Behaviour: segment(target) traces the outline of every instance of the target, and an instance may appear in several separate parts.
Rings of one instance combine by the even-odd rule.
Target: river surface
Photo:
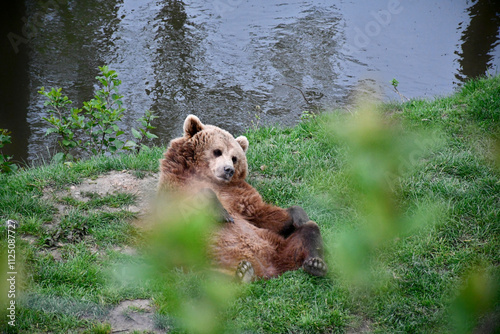
[[[41,118],[46,115],[43,97],[37,93],[40,87],[61,87],[77,107],[93,96],[99,66],[106,64],[118,72],[122,83],[120,89],[127,111],[121,125],[126,131],[148,108],[160,116],[156,123],[157,144],[164,144],[181,133],[183,120],[190,113],[198,115],[203,122],[220,126],[238,135],[252,126],[267,124],[292,125],[299,121],[301,113],[315,105],[328,109],[339,108],[349,103],[355,91],[370,90],[378,92],[384,100],[400,99],[389,84],[394,77],[399,81],[398,90],[407,98],[430,98],[451,93],[467,79],[482,75],[498,73],[500,62],[499,30],[500,22],[500,0],[406,0],[271,1],[267,0],[75,0],[7,1],[1,16],[2,47],[1,51],[0,128],[11,129],[13,144],[4,147],[4,153],[14,154],[14,160],[36,163],[54,153],[54,141],[44,136],[47,125]]]

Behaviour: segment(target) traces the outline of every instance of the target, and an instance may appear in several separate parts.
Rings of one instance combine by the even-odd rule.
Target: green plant
[[[87,144],[90,151],[94,154],[101,154],[106,149],[113,153],[122,148],[127,149],[127,146],[124,147],[124,142],[117,138],[124,133],[117,124],[122,118],[125,110],[122,106],[122,100],[123,96],[119,94],[118,89],[121,82],[118,78],[118,74],[114,70],[110,70],[107,66],[103,66],[99,68],[103,76],[96,76],[102,87],[96,93],[93,99],[83,103],[83,108],[88,119],[85,123],[85,127],[86,131],[90,137],[90,141]]]
[[[248,112],[248,114],[251,118],[253,116],[254,119],[251,119],[251,121],[252,129],[256,130],[259,128],[261,119],[260,113],[261,115],[262,111],[261,106],[257,105],[255,107],[255,111],[252,116],[252,112]]]
[[[132,128],[131,129],[133,136],[139,141],[136,143],[130,141],[126,143],[132,147],[135,147],[138,152],[140,149],[145,147],[144,141],[147,139],[151,140],[159,138],[148,130],[156,129],[152,125],[152,121],[159,117],[154,115],[153,116],[153,112],[149,110],[145,110],[145,115],[138,119],[141,125],[138,129]]]
[[[394,78],[391,81],[391,85],[392,85],[394,90],[400,97],[402,101],[409,101],[409,99],[405,96],[399,92],[398,88],[397,88],[399,84],[399,81]]]
[[[301,120],[305,121],[314,119],[317,115],[315,113],[308,110],[304,110],[300,116]]]
[[[107,334],[112,333],[112,329],[110,324],[106,323],[97,323],[99,324],[95,324],[89,329],[84,331],[83,333],[86,334]]]
[[[72,101],[62,94],[62,88],[53,88],[47,92],[43,86],[38,92],[48,98],[44,105],[50,107],[47,111],[50,116],[42,118],[52,126],[46,130],[46,136],[56,133],[61,137],[58,141],[62,151],[54,156],[55,161],[74,160],[72,153],[84,153],[98,155],[107,152],[114,154],[120,150],[129,151],[135,148],[138,152],[145,147],[145,140],[158,138],[149,131],[153,129],[152,122],[157,117],[148,109],[143,116],[137,120],[141,125],[138,129],[131,128],[133,137],[137,139],[138,143],[132,140],[122,139],[125,134],[118,124],[122,119],[126,110],[123,106],[122,97],[119,93],[118,88],[121,82],[116,71],[110,70],[107,66],[103,66],[99,68],[101,75],[96,77],[100,87],[90,101],[85,101],[82,108],[70,108]]]
[[[9,160],[13,159],[12,158],[11,156],[7,156],[3,154],[0,153],[0,173],[8,173],[16,171],[18,168],[18,166]],[[10,134],[11,132],[6,129],[1,129],[0,127],[0,149],[4,147],[6,143],[7,144],[11,144],[11,138]]]
[[[63,151],[54,157],[57,159],[62,160],[70,160],[73,158],[70,152],[71,149],[74,149],[81,145],[81,141],[75,138],[75,130],[84,128],[84,116],[81,115],[81,109],[68,107],[73,103],[68,97],[62,95],[62,88],[53,88],[49,91],[45,91],[45,87],[41,87],[39,93],[45,96],[48,100],[44,102],[44,106],[49,107],[47,111],[50,116],[41,118],[53,126],[47,129],[45,135],[47,136],[53,133],[55,133],[61,137],[58,141],[59,145]]]
[[[399,81],[394,78],[391,80],[391,84],[395,90],[396,89],[397,89],[398,84],[399,86]]]

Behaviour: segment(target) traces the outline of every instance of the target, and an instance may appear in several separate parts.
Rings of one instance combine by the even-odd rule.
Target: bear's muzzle
[[[234,167],[230,166],[225,166],[224,169],[224,173],[225,179],[230,180],[234,174],[235,172],[235,171]]]

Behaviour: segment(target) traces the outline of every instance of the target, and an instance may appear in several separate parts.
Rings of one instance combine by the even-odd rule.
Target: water
[[[466,79],[489,73],[496,74],[500,63],[499,31],[500,23],[500,2],[493,0],[398,1],[394,0],[285,1],[272,3],[262,0],[193,0],[189,1],[149,0],[81,1],[51,0],[41,1],[28,0],[5,3],[1,21],[2,33],[0,108],[0,127],[12,130],[13,143],[3,151],[22,161],[37,162],[54,152],[54,142],[45,136],[43,97],[36,93],[40,87],[62,87],[76,107],[93,96],[99,66],[105,64],[118,71],[127,112],[122,127],[128,129],[147,108],[160,115],[155,132],[160,138],[156,144],[166,144],[172,138],[181,134],[182,122],[187,114],[194,113],[204,122],[221,126],[236,134],[256,124],[294,125],[312,104],[327,108],[338,108],[349,102],[354,92],[369,83],[386,99],[400,99],[389,83],[395,77],[399,82],[399,90],[407,97],[430,98],[451,93]]]

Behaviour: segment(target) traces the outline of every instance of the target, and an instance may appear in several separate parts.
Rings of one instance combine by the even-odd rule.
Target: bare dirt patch
[[[364,318],[360,318],[362,319],[358,319],[358,321],[353,323],[351,328],[348,329],[347,334],[367,333],[373,333],[372,325],[373,325],[372,321],[370,319]]]
[[[106,320],[112,327],[112,333],[131,333],[135,331],[138,331],[150,333],[166,333],[165,331],[155,328],[154,319],[153,321],[154,309],[150,306],[150,300],[138,299],[136,300],[127,300],[122,302],[109,313]]]
[[[158,181],[158,175],[154,174],[148,175],[142,178],[136,177],[127,171],[112,171],[112,172],[102,175],[95,179],[90,179],[84,180],[81,184],[72,186],[68,189],[62,190],[55,190],[51,188],[46,189],[44,196],[45,199],[54,200],[60,215],[64,214],[69,211],[69,206],[61,203],[61,199],[71,196],[74,200],[85,202],[89,200],[87,194],[95,194],[103,196],[120,193],[127,193],[136,196],[136,203],[120,209],[136,213],[141,216],[147,213],[155,195]],[[103,208],[112,212],[115,208]]]
[[[134,213],[137,217],[131,223],[137,226],[144,225],[147,220],[145,218],[150,211],[151,205],[154,201],[155,194],[156,194],[158,175],[152,173],[143,177],[136,177],[131,172],[125,171],[112,171],[93,179],[87,179],[77,185],[73,185],[65,189],[60,189],[48,188],[44,190],[43,200],[44,199],[56,207],[57,211],[52,221],[44,224],[44,228],[49,236],[44,242],[48,252],[52,254],[57,261],[62,260],[58,249],[66,244],[59,239],[62,235],[71,242],[76,243],[87,239],[85,224],[70,231],[65,230],[60,227],[61,220],[76,208],[71,204],[78,203],[86,203],[97,196],[102,198],[109,195],[126,194],[133,195],[134,201],[127,205],[121,205],[118,207],[112,207],[104,205],[97,208],[81,211],[89,213],[93,211],[97,211],[114,212],[122,210]],[[134,253],[129,248],[123,251],[129,254]],[[121,252],[121,247],[116,249]]]

